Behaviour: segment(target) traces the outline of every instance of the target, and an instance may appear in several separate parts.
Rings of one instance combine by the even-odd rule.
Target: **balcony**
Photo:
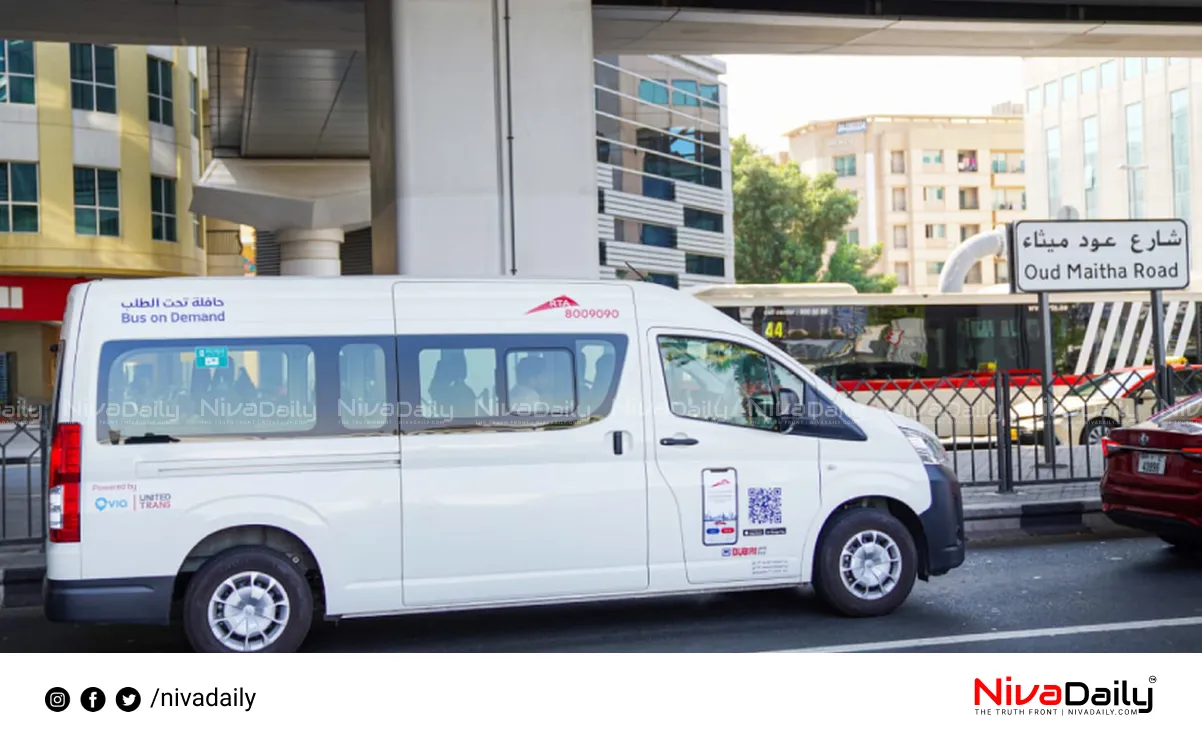
[[[960,150],[957,154],[957,171],[963,173],[976,173],[979,169],[976,150]]]
[[[980,209],[979,191],[975,188],[969,188],[967,189],[960,189],[959,194],[959,209],[962,211],[975,211]]]

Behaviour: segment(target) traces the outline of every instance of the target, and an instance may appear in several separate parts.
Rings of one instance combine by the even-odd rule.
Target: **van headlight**
[[[912,428],[900,427],[903,433],[909,441],[924,464],[950,464],[950,459],[944,446],[938,439],[924,432]]]

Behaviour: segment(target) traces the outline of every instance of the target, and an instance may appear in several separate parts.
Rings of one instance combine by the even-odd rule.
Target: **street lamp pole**
[[[1170,374],[1166,362],[1166,352],[1164,334],[1165,313],[1162,292],[1158,290],[1152,290],[1151,296],[1153,360],[1157,382],[1158,403],[1165,405],[1172,405],[1172,386]],[[1135,178],[1136,171],[1148,169],[1148,165],[1123,163],[1118,167],[1127,172],[1127,185],[1129,218],[1133,220],[1137,218],[1135,196]],[[1143,363],[1141,358],[1137,363]]]

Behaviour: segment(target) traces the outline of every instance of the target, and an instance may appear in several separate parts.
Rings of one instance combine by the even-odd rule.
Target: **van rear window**
[[[294,434],[311,431],[317,423],[315,354],[311,346],[295,343],[250,344],[221,346],[159,345],[123,350],[101,368],[101,438],[117,442],[135,443],[147,436],[198,437],[229,435]]]

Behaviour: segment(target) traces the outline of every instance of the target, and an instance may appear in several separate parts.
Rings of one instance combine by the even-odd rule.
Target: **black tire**
[[[913,587],[917,575],[918,556],[914,540],[908,529],[896,518],[886,511],[870,508],[853,508],[836,513],[828,523],[816,554],[813,583],[816,593],[826,604],[840,614],[851,617],[876,617],[890,614],[907,599]],[[873,531],[883,533],[892,543],[900,560],[900,570],[891,588],[883,595],[866,598],[856,594],[843,583],[841,557],[844,548],[856,535]]]
[[[216,555],[203,564],[190,581],[184,598],[183,615],[185,633],[195,652],[268,652],[279,653],[295,652],[306,638],[313,620],[313,598],[311,589],[304,575],[287,557],[273,550],[261,547],[237,547]],[[288,609],[283,628],[269,643],[261,647],[262,635],[253,636],[257,641],[245,651],[241,651],[228,647],[217,638],[209,623],[209,603],[217,589],[226,581],[246,572],[254,572],[273,580],[287,598]],[[277,611],[276,618],[284,616]]]
[[[1099,418],[1088,421],[1079,438],[1079,445],[1088,445],[1090,437],[1096,432],[1100,432],[1099,441],[1101,437],[1106,435],[1112,430],[1119,427],[1118,422],[1107,418]]]
[[[1192,538],[1162,535],[1158,535],[1160,539],[1175,548],[1183,552],[1192,553],[1196,553],[1202,551],[1202,538]]]

